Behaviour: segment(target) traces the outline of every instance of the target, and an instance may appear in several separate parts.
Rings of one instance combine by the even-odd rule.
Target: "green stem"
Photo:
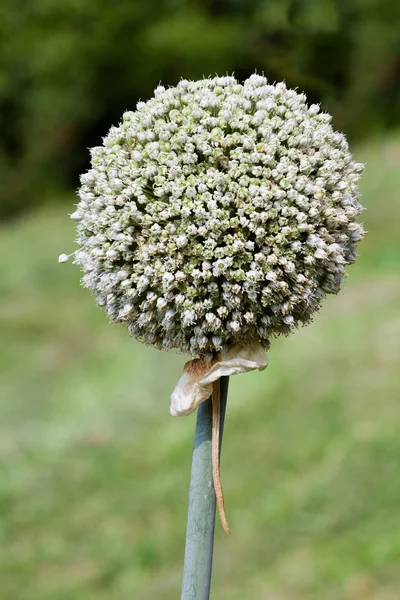
[[[212,402],[210,398],[199,406],[198,411],[196,426],[189,497],[189,505],[181,600],[208,600],[210,596],[210,590],[212,567],[216,504],[215,494],[213,484],[211,453],[212,421]],[[229,377],[222,377],[220,381],[220,406],[221,410],[220,427],[220,451],[221,446],[229,380]]]

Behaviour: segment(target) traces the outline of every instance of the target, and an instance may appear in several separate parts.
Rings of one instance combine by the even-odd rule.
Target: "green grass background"
[[[0,600],[171,600],[179,597],[190,469],[195,417],[175,419],[169,415],[169,397],[187,357],[148,348],[131,340],[122,326],[110,325],[87,291],[80,288],[78,267],[57,264],[58,254],[73,250],[74,230],[64,208],[42,210],[0,229],[0,468]],[[363,202],[368,209],[363,215],[368,234],[360,246],[360,255],[339,296],[327,299],[315,321],[289,338],[273,340],[268,370],[231,379],[221,472],[232,536],[228,537],[217,527],[212,597],[219,600],[398,600],[400,596],[400,220],[400,136],[372,141],[355,150],[358,159],[368,162],[362,182]]]

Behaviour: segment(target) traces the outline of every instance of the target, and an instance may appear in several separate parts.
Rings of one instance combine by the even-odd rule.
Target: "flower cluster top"
[[[235,343],[248,344],[257,339],[267,348],[272,335],[287,334],[299,324],[308,322],[326,294],[338,292],[347,265],[356,259],[356,245],[363,235],[363,227],[355,221],[362,209],[358,200],[357,183],[364,166],[353,161],[345,137],[330,126],[331,117],[315,105],[307,106],[305,97],[281,83],[270,86],[264,76],[253,75],[241,85],[233,76],[217,77],[194,82],[183,80],[174,88],[158,87],[149,102],[139,102],[136,111],[124,113],[121,125],[111,128],[102,146],[91,149],[92,167],[81,179],[80,201],[72,217],[77,223],[79,249],[74,259],[83,269],[83,285],[91,290],[112,321],[125,322],[132,336],[160,348],[174,348],[196,355],[211,354]]]

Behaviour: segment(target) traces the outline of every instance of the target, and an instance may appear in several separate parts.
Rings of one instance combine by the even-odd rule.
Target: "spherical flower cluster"
[[[139,102],[135,112],[125,112],[121,125],[111,128],[102,146],[91,149],[92,167],[81,179],[80,201],[72,217],[77,223],[79,249],[74,260],[83,267],[83,285],[91,290],[112,321],[125,322],[132,336],[160,348],[174,348],[196,355],[211,354],[235,343],[246,344],[258,339],[266,348],[272,335],[287,334],[299,324],[308,322],[326,294],[338,292],[347,264],[355,262],[357,242],[362,238],[363,228],[355,221],[362,209],[358,200],[357,183],[364,166],[353,161],[345,137],[330,126],[331,117],[315,105],[307,106],[305,97],[281,83],[269,85],[265,77],[254,74],[241,85],[233,76],[219,77],[194,82],[183,80],[174,88],[158,87],[149,102]]]

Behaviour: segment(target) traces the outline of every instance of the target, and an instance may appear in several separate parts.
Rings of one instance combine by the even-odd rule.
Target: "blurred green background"
[[[397,0],[146,0],[63,0],[3,0],[0,9],[0,331],[0,600],[171,600],[179,597],[191,456],[195,417],[173,419],[169,414],[169,397],[187,357],[155,351],[132,341],[123,328],[110,324],[80,283],[77,266],[57,264],[58,254],[74,250],[74,229],[66,214],[72,212],[79,173],[88,167],[88,147],[99,143],[124,110],[134,108],[137,98],[147,99],[159,82],[174,84],[180,79],[233,71],[242,80],[257,68],[273,80],[285,79],[334,115],[334,125],[348,134],[358,160],[368,163],[361,187],[367,236],[360,246],[360,257],[338,297],[328,299],[313,323],[290,338],[273,341],[268,370],[231,379],[222,465],[227,512],[233,534],[229,539],[218,525],[212,597],[219,600],[398,600],[400,596],[400,243],[400,6]]]

